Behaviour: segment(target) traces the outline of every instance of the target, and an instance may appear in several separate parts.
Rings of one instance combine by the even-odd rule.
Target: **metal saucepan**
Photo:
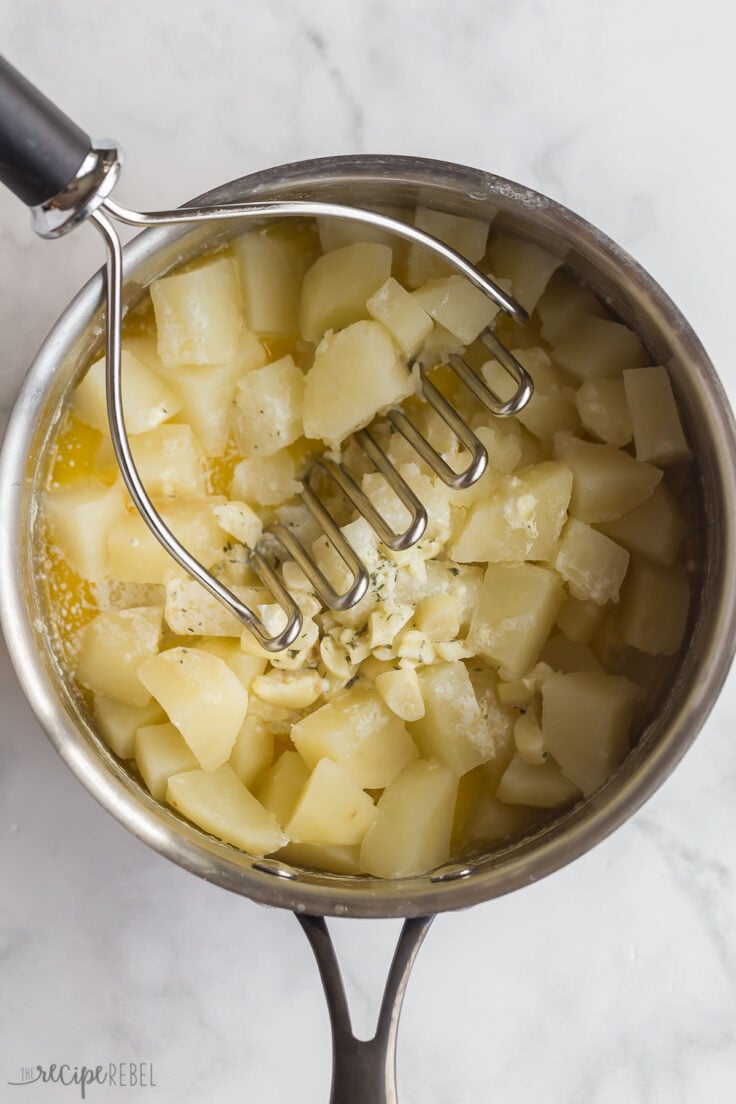
[[[591,286],[642,338],[657,363],[667,364],[696,458],[698,527],[696,584],[691,624],[671,678],[643,734],[623,765],[599,792],[524,839],[467,862],[423,876],[389,881],[294,870],[274,860],[255,860],[210,837],[153,799],[98,738],[79,694],[50,643],[36,560],[42,542],[36,505],[45,473],[45,455],[66,399],[92,355],[102,352],[104,274],[97,274],[75,298],[48,337],[28,373],[9,424],[0,463],[0,609],[9,650],[26,695],[55,748],[88,790],[139,838],[187,870],[256,901],[295,911],[316,954],[329,1005],[334,1040],[333,1104],[378,1104],[395,1101],[395,1045],[400,1005],[412,963],[434,913],[461,908],[499,896],[553,872],[594,846],[634,813],[664,780],[697,735],[716,699],[736,649],[736,428],[727,400],[710,360],[684,317],[646,272],[594,227],[542,195],[491,174],[447,163],[413,158],[365,156],[322,159],[283,166],[231,182],[200,197],[199,203],[223,204],[249,200],[309,198],[367,206],[413,207],[416,203],[482,219],[497,211],[496,223],[564,257],[567,267]],[[390,974],[375,1040],[362,1043],[353,1037],[339,970],[325,922],[325,916],[406,917]],[[236,229],[217,225],[147,230],[126,247],[124,302],[132,308],[141,300],[150,281]]]

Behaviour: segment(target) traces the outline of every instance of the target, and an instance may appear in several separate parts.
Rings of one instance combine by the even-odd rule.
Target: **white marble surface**
[[[143,206],[170,205],[257,167],[318,155],[361,151],[423,154],[491,169],[545,191],[599,224],[639,258],[685,310],[736,396],[730,281],[736,242],[732,197],[736,160],[732,137],[734,8],[728,0],[620,0],[615,6],[583,0],[455,0],[242,2],[37,0],[0,0],[1,50],[94,134],[118,137],[128,156],[120,200]],[[409,990],[400,1037],[400,1086],[405,1104],[461,1104],[492,1100],[512,1104],[685,1104],[732,1100],[736,1081],[736,681],[732,677],[693,751],[656,797],[614,837],[556,876],[511,897],[438,920],[421,952]],[[89,1089],[90,1101],[155,1100],[161,1104],[326,1102],[329,1087],[328,1026],[311,954],[291,916],[262,908],[198,881],[146,849],[96,805],[60,762],[42,735],[4,657],[0,664],[0,843],[2,878],[0,925],[0,1099],[30,1103],[79,1099],[74,1089],[6,1086],[26,1064],[153,1061],[155,1090]],[[20,204],[0,194],[0,407],[5,412],[44,333],[100,257],[96,235],[85,231],[52,245],[33,238]],[[335,925],[359,1024],[368,1023],[397,925],[346,921]]]

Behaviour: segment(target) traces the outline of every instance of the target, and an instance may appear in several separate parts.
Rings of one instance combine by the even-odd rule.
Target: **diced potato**
[[[325,253],[358,243],[375,243],[395,247],[401,245],[401,240],[390,231],[375,225],[352,219],[319,216],[315,219],[322,251]],[[398,208],[374,208],[380,213],[405,221],[404,213]]]
[[[460,854],[474,853],[481,849],[486,850],[492,845],[523,834],[526,829],[532,825],[539,815],[536,810],[525,806],[505,804],[485,791],[480,796],[464,822],[458,829],[454,842],[454,849]],[[461,787],[465,778],[471,777],[467,774],[460,782]]]
[[[242,649],[239,641],[221,638],[204,641],[197,646],[202,650],[211,653],[224,661],[240,680],[243,687],[247,690],[255,677],[263,673],[266,667],[267,659],[263,657],[245,654]]]
[[[136,513],[125,517],[111,528],[108,539],[110,573],[114,578],[128,582],[146,584],[160,584],[177,575],[181,570],[151,532],[142,517]],[[212,512],[212,506],[222,504],[222,499],[211,497],[206,500],[177,503],[159,509],[163,519],[183,545],[206,567],[211,567],[223,553],[223,535]]]
[[[415,620],[416,628],[427,636],[433,641],[451,641],[460,633],[461,610],[460,603],[456,597],[450,594],[435,594],[422,600],[417,607]]]
[[[311,669],[302,672],[296,671],[282,671],[272,670],[266,674],[257,676],[250,687],[257,696],[266,702],[291,710],[303,709],[315,703],[322,693],[322,680],[317,672]]]
[[[416,353],[433,328],[433,320],[415,300],[393,277],[389,278],[367,301],[367,310],[372,318],[384,325],[405,355],[412,356]]]
[[[497,798],[506,804],[553,808],[575,801],[581,797],[580,789],[564,775],[556,763],[549,760],[541,764],[530,763],[519,754],[512,759],[502,778],[497,791]]]
[[[667,465],[689,458],[691,454],[682,426],[667,369],[661,365],[624,370],[623,381],[631,414],[636,455],[639,460],[653,462],[660,465]]]
[[[235,356],[223,364],[205,366],[193,365],[180,365],[168,370],[159,359],[154,339],[146,337],[126,338],[126,343],[137,357],[163,378],[167,387],[176,395],[181,407],[178,420],[190,426],[196,438],[208,456],[219,457],[226,451],[230,430],[231,413],[238,383],[246,373],[263,365],[266,360],[266,352],[253,333],[245,329],[241,334]]]
[[[279,360],[247,373],[238,386],[235,429],[239,448],[244,457],[269,456],[292,443],[302,435],[302,412],[305,383],[304,375],[291,356],[287,355]]]
[[[121,376],[125,425],[129,435],[139,434],[153,429],[173,416],[181,409],[181,404],[173,393],[154,372],[124,348],[121,353]],[[104,357],[91,366],[73,393],[72,406],[79,420],[108,436],[109,429],[106,394],[106,361]]]
[[[306,869],[346,875],[359,875],[363,873],[360,864],[360,847],[356,845],[323,845],[291,842],[274,856],[290,865]]]
[[[601,378],[587,380],[581,385],[576,394],[576,404],[583,425],[590,434],[603,442],[618,447],[622,447],[631,441],[633,433],[632,421],[625,390],[623,380],[618,378],[614,379]]]
[[[286,827],[287,835],[295,842],[356,845],[360,843],[375,819],[376,811],[373,801],[357,784],[350,773],[328,757],[318,762],[303,789],[291,819]]]
[[[550,345],[555,345],[568,336],[573,329],[587,316],[605,317],[604,308],[591,290],[582,286],[568,272],[558,269],[552,277],[544,293],[537,304],[537,313],[541,321],[541,335]]]
[[[288,750],[282,753],[279,757],[262,775],[255,786],[254,793],[263,806],[275,816],[279,824],[287,825],[292,816],[305,785],[310,776],[310,772],[299,754],[295,751]]]
[[[548,462],[522,469],[504,478],[489,498],[477,502],[470,512],[458,536],[449,548],[450,555],[459,562],[507,562],[549,559],[554,553],[555,546],[566,518],[573,486],[573,475],[565,463]]]
[[[266,506],[275,506],[287,501],[300,492],[301,485],[296,478],[296,464],[288,450],[284,449],[267,457],[254,457],[240,461],[234,471],[230,489],[231,498]]]
[[[309,768],[313,769],[321,758],[330,758],[351,773],[361,788],[378,789],[387,786],[406,765],[418,757],[417,749],[402,722],[373,691],[356,688],[340,692],[329,702],[298,722],[291,731],[292,741]]]
[[[556,433],[578,429],[580,418],[574,402],[574,393],[560,378],[559,370],[554,368],[547,353],[538,348],[512,350],[515,357],[532,377],[534,389],[531,399],[516,416],[519,422],[540,441],[546,446],[550,445]],[[483,365],[482,372],[491,389],[502,398],[507,399],[515,392],[517,385],[498,361],[490,361]]]
[[[415,226],[455,249],[463,256],[474,263],[482,259],[485,252],[489,226],[488,221],[459,216],[417,206],[414,219]],[[416,288],[431,278],[444,275],[449,268],[441,258],[424,246],[412,243],[409,247],[406,266],[407,282],[410,287]]]
[[[246,503],[235,500],[214,508],[213,513],[220,527],[227,533],[235,538],[251,550],[255,548],[261,538],[263,530],[263,524],[258,514]]]
[[[510,279],[512,296],[530,313],[534,310],[552,275],[562,262],[560,258],[554,256],[533,243],[505,235],[501,235],[490,242],[489,253],[491,267],[495,276]]]
[[[66,559],[82,578],[96,583],[112,573],[107,540],[112,528],[126,516],[122,486],[119,482],[110,488],[102,484],[86,483],[47,491],[43,496],[44,514],[51,541],[60,548]]]
[[[467,642],[477,653],[486,657],[491,663],[498,664],[502,678],[508,679],[520,677],[532,668],[551,629],[563,600],[563,591],[559,576],[546,568],[530,564],[502,564],[489,564],[485,575],[483,587],[471,624]]]
[[[416,669],[406,668],[397,670],[387,670],[377,675],[375,679],[375,688],[383,700],[393,712],[404,721],[416,721],[423,717],[425,712],[425,706]]]
[[[609,445],[585,442],[573,437],[559,437],[555,445],[555,455],[573,471],[573,488],[569,511],[572,516],[590,524],[613,520],[632,510],[650,497],[663,475],[658,468],[634,459],[626,453]]]
[[[274,816],[265,809],[238,779],[229,764],[225,763],[214,771],[196,770],[172,776],[169,780],[166,795],[167,802],[198,826],[217,838],[240,848],[257,857],[272,853],[285,845],[287,841]]]
[[[675,562],[684,534],[684,521],[673,497],[664,484],[660,483],[649,498],[639,506],[615,520],[599,524],[599,528],[608,536],[634,553],[639,553],[655,563],[668,566]]]
[[[515,420],[503,420],[499,419],[490,425],[474,425],[473,430],[486,448],[488,453],[489,467],[504,474],[509,474],[518,467],[521,459],[521,449],[519,425]],[[458,505],[463,505],[462,500],[457,499]]]
[[[569,672],[589,670],[602,670],[602,666],[589,646],[583,643],[569,640],[562,632],[551,634],[540,653],[540,661],[556,671]]]
[[[326,336],[316,350],[313,365],[307,374],[303,410],[305,437],[338,443],[351,433],[370,422],[377,413],[395,404],[413,392],[415,382],[398,357],[389,333],[379,322],[362,320],[333,335]]]
[[[577,324],[553,349],[554,361],[580,380],[620,377],[624,370],[646,364],[649,358],[638,337],[626,325],[595,317],[584,317]]]
[[[585,644],[589,643],[601,622],[604,612],[601,606],[591,601],[581,601],[570,596],[563,604],[557,616],[557,624],[565,635],[570,641]]]
[[[141,664],[153,657],[158,650],[162,619],[162,608],[154,606],[101,612],[84,628],[77,660],[75,675],[81,685],[98,693],[133,706],[147,706],[152,698],[148,690],[139,680],[137,672]]]
[[[130,444],[136,468],[150,497],[183,498],[195,498],[205,495],[207,488],[205,458],[189,425],[165,424],[150,431],[130,438]]]
[[[587,524],[571,518],[562,535],[554,563],[556,569],[567,583],[571,595],[581,601],[591,600],[599,605],[618,601],[620,588],[628,568],[630,556],[626,550]]]
[[[199,768],[199,763],[174,725],[168,723],[143,726],[138,729],[135,738],[135,754],[136,764],[151,795],[158,800],[163,800],[166,795],[168,779],[173,775]]]
[[[546,747],[559,765],[564,775],[588,796],[601,786],[622,761],[628,749],[629,731],[637,695],[637,687],[625,677],[593,671],[551,675],[545,683],[542,692],[543,703],[542,726]]]
[[[328,330],[339,330],[367,317],[366,302],[391,275],[392,251],[390,247],[378,243],[361,242],[338,249],[319,257],[304,276],[299,309],[299,323],[302,336],[315,344],[320,342]]]
[[[399,570],[393,597],[394,601],[414,605],[425,597],[440,593],[451,593],[460,602],[461,622],[461,632],[469,625],[473,613],[478,603],[483,581],[483,570],[479,566],[461,565],[452,560],[428,560],[425,566],[426,575],[415,576],[410,570]]]
[[[139,681],[162,706],[172,722],[178,729],[204,769],[212,771],[226,762],[245,718],[248,705],[248,694],[237,677],[223,660],[199,648],[174,647],[147,660],[138,667]]]
[[[408,726],[423,758],[444,762],[459,776],[494,757],[496,750],[495,734],[483,715],[466,667],[461,661],[451,663],[437,663],[418,671],[419,685],[425,708],[424,716]]]
[[[417,304],[438,323],[445,328],[464,345],[470,344],[491,322],[497,315],[499,307],[487,294],[469,282],[465,277],[454,275],[430,280],[411,294]]]
[[[166,584],[166,599],[164,617],[171,631],[181,636],[198,635],[221,637],[241,637],[244,626],[237,617],[195,580],[189,577],[175,577]],[[268,592],[260,589],[235,586],[232,591],[246,604],[253,609],[268,599]]]
[[[405,768],[385,790],[377,805],[375,821],[363,840],[360,856],[361,867],[366,873],[385,878],[398,878],[422,874],[445,863],[450,855],[450,842],[457,789],[457,776],[444,764],[420,760]]]
[[[216,365],[229,361],[235,356],[244,324],[240,296],[234,264],[228,257],[220,257],[209,261],[188,272],[172,274],[154,281],[149,288],[156,319],[159,355],[167,369],[182,365]]]
[[[261,334],[295,334],[298,329],[297,317],[302,271],[299,253],[292,242],[273,236],[263,231],[243,233],[234,243],[235,256],[240,273],[245,322],[250,331]]]
[[[133,758],[136,732],[142,726],[153,725],[165,721],[165,714],[157,702],[151,701],[148,705],[142,706],[130,705],[96,692],[94,696],[94,714],[97,726],[108,747],[121,759]]]
[[[517,716],[516,710],[507,708],[501,701],[499,692],[501,687],[497,672],[477,657],[468,660],[466,665],[488,736],[493,742],[493,754],[477,769],[483,772],[487,785],[495,791],[498,781],[514,753],[513,726]]]
[[[242,783],[249,788],[272,763],[274,755],[274,734],[260,717],[247,715],[237,735],[229,757],[229,762],[235,773]]]
[[[518,717],[514,725],[514,742],[519,755],[528,763],[535,765],[541,765],[545,763],[547,757],[542,730],[535,717],[526,712]]]
[[[636,558],[632,564],[624,592],[618,628],[624,641],[639,650],[654,655],[660,654],[671,655],[676,652],[683,640],[687,623],[690,598],[690,586],[685,569],[679,563],[669,567],[657,566]]]

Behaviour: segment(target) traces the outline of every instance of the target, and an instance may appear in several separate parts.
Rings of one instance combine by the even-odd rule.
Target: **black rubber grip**
[[[90,137],[75,124],[4,59],[0,55],[0,181],[29,207],[37,206],[59,194],[73,179],[91,149]]]

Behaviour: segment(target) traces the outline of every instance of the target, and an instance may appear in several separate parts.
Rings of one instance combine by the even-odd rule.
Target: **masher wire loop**
[[[113,448],[126,487],[148,527],[174,560],[214,597],[231,611],[269,653],[284,650],[296,641],[304,625],[301,610],[280,579],[261,544],[250,555],[251,566],[285,613],[285,626],[271,633],[261,618],[185,548],[162,519],[148,495],[136,469],[126,431],[122,401],[121,364],[122,253],[120,242],[108,215],[133,226],[167,225],[248,217],[334,217],[372,224],[432,250],[490,297],[502,310],[519,320],[527,318],[524,310],[491,280],[450,247],[421,231],[382,214],[342,205],[309,201],[253,203],[207,208],[190,208],[146,214],[129,211],[107,198],[91,214],[108,247],[107,267],[106,372],[108,411]],[[303,571],[323,604],[336,611],[351,608],[366,594],[369,572],[308,482],[315,468],[327,474],[390,550],[408,549],[419,541],[427,527],[427,510],[368,430],[361,430],[353,436],[409,513],[410,522],[401,534],[393,530],[343,465],[326,457],[315,462],[303,483],[301,498],[350,573],[351,581],[343,593],[336,590],[317,563],[292,532],[278,524],[267,531]],[[466,467],[457,473],[400,409],[389,410],[387,419],[443,482],[456,489],[472,486],[486,470],[488,459],[485,447],[454,407],[428,377],[426,367],[419,366],[421,395],[455,434],[471,457]],[[502,416],[515,413],[525,405],[532,393],[532,380],[512,353],[488,329],[481,337],[518,386],[510,399],[502,402],[461,358],[453,353],[446,359],[450,368],[492,414]]]

